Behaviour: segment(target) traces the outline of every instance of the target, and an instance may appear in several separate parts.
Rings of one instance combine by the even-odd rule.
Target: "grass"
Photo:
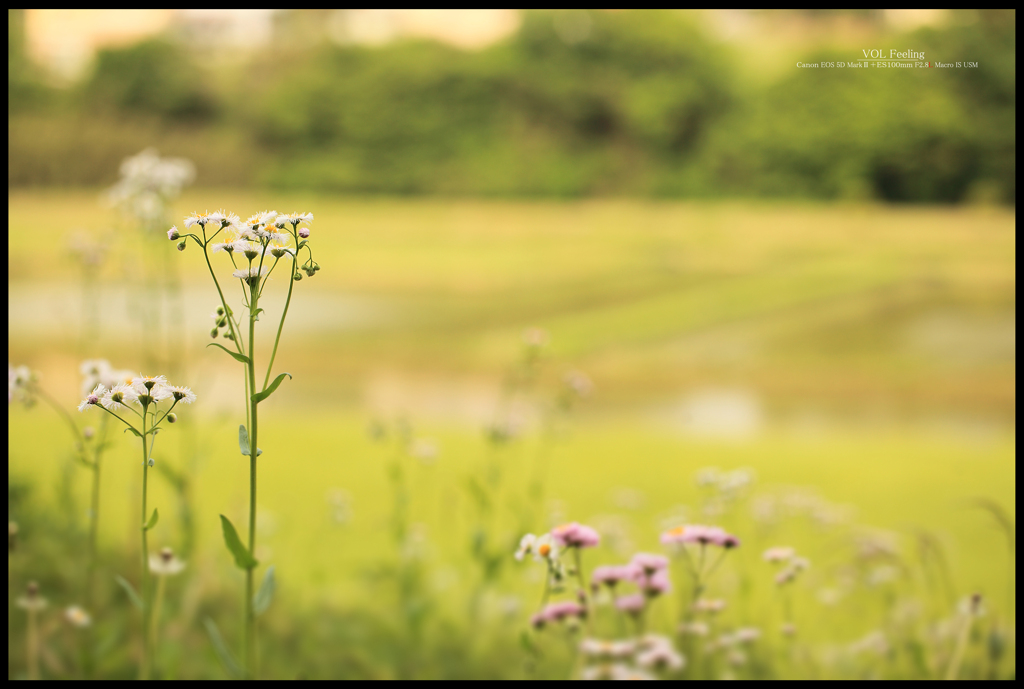
[[[277,367],[295,374],[268,403],[262,431],[260,560],[277,568],[281,593],[267,617],[266,676],[446,676],[521,672],[515,638],[541,593],[536,569],[505,559],[475,618],[466,610],[481,573],[468,545],[481,525],[487,525],[488,548],[509,554],[523,529],[543,530],[557,517],[601,524],[608,544],[586,555],[589,565],[625,560],[635,549],[657,551],[657,534],[684,506],[693,521],[703,521],[694,473],[705,466],[753,468],[762,496],[805,486],[832,504],[853,506],[855,522],[820,531],[798,518],[773,528],[752,519],[749,505],[715,518],[745,539],[732,568],[723,568],[717,595],[736,596],[752,581],[748,603],[729,612],[734,624],[778,623],[762,548],[786,542],[809,554],[815,564],[799,591],[803,638],[844,645],[877,628],[887,606],[872,591],[853,593],[833,612],[816,602],[819,591],[840,582],[856,536],[870,528],[897,532],[905,562],[916,562],[923,543],[937,543],[948,562],[954,596],[980,591],[996,615],[1013,617],[1005,535],[973,498],[992,499],[1015,515],[1015,219],[1012,211],[978,208],[654,203],[623,200],[549,203],[343,198],[190,190],[174,212],[223,205],[244,214],[263,206],[314,211],[313,238],[321,273],[299,284]],[[201,628],[201,612],[213,614],[230,641],[238,636],[231,606],[217,602],[239,583],[219,540],[218,512],[244,523],[247,466],[237,449],[238,371],[224,355],[205,348],[205,329],[187,319],[186,350],[156,354],[200,394],[200,402],[158,446],[156,463],[187,479],[187,502],[163,473],[151,484],[150,501],[162,511],[151,542],[187,549],[188,519],[196,526],[189,573],[177,581],[182,602],[167,635],[164,675],[209,676],[216,665]],[[138,324],[123,316],[129,286],[118,271],[133,265],[134,240],[115,240],[99,280],[109,300],[97,339],[82,342],[78,313],[33,295],[80,294],[76,268],[61,249],[70,228],[120,227],[112,237],[131,237],[93,192],[15,191],[9,192],[9,288],[31,305],[32,328],[9,322],[9,359],[43,371],[43,385],[70,406],[78,400],[77,362],[98,355],[129,368],[139,361]],[[46,558],[27,556],[63,522],[84,523],[86,474],[65,471],[68,441],[46,408],[11,410],[9,480],[32,488],[10,504],[25,538],[11,565],[9,600]],[[389,532],[393,498],[386,470],[393,451],[366,436],[368,421],[403,417],[441,449],[435,464],[402,459],[420,554],[405,563],[422,578],[404,597],[395,592],[396,545]],[[483,426],[493,420],[500,382],[519,353],[519,333],[529,324],[547,328],[552,342],[535,389],[522,400],[528,431],[523,441],[495,450],[484,438]],[[103,543],[110,577],[136,546],[137,463],[125,437],[108,453],[103,478]],[[525,484],[541,450],[536,420],[569,367],[586,371],[597,391],[552,445],[545,503],[530,504]],[[729,407],[718,435],[699,434],[684,414],[709,390],[751,402],[754,420],[748,429]],[[204,318],[216,300],[195,256],[179,256],[166,240],[156,246],[179,265],[189,319]],[[468,653],[406,636],[417,595],[433,605],[428,629],[471,644]],[[494,462],[505,476],[490,512],[478,505],[468,484]],[[334,666],[315,647],[342,639],[353,650]],[[73,576],[48,593],[56,606],[74,603]],[[926,599],[939,618],[953,606],[943,592]],[[345,299],[361,300],[367,318],[348,317]],[[20,628],[18,610],[9,606],[12,635]],[[21,656],[9,645],[11,677]],[[340,495],[351,501],[338,521]],[[110,605],[124,605],[111,586]]]

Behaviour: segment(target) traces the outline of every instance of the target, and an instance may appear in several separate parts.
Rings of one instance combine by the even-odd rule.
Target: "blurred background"
[[[693,475],[703,467],[745,468],[765,490],[811,489],[855,524],[926,536],[944,549],[950,591],[982,591],[1012,621],[1015,583],[1007,591],[1005,537],[970,501],[983,497],[1015,515],[1015,11],[425,11],[9,10],[9,359],[41,372],[40,384],[76,414],[82,359],[108,358],[116,367],[168,373],[200,395],[164,446],[166,472],[152,499],[178,510],[157,535],[195,563],[162,663],[168,676],[211,676],[219,671],[196,619],[233,610],[234,574],[219,542],[218,511],[243,519],[248,487],[232,429],[241,421],[240,369],[206,345],[217,296],[194,245],[179,255],[163,232],[194,210],[313,212],[312,241],[323,271],[297,285],[276,366],[294,375],[268,403],[261,537],[261,561],[276,565],[282,584],[267,631],[278,641],[271,676],[519,676],[522,652],[514,639],[535,602],[537,581],[505,562],[523,530],[541,531],[562,519],[600,522],[608,531],[605,560],[656,547],[658,530],[681,514],[710,523],[734,518],[704,509]],[[12,560],[9,591],[20,591],[31,575],[73,603],[74,582],[60,567],[84,526],[87,485],[50,410],[11,408],[10,517],[49,549]],[[110,451],[102,541],[112,561],[134,562],[137,477],[120,438]],[[977,68],[799,69],[795,64],[859,60],[864,50],[891,48]],[[425,641],[424,629],[467,630],[466,618],[494,622],[468,647]],[[870,633],[874,620],[821,632],[836,644]],[[313,640],[370,647],[331,659],[318,656]],[[285,280],[268,288],[267,313],[283,305]],[[54,651],[49,673],[72,673],[73,661]],[[164,180],[142,192],[132,185],[159,167]],[[131,651],[119,650],[107,662],[115,675]],[[394,479],[400,461],[412,490]]]

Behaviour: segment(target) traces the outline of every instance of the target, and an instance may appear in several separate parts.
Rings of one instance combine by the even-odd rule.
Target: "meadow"
[[[276,569],[279,586],[272,606],[261,619],[261,677],[566,677],[580,670],[559,629],[530,630],[529,619],[542,595],[543,566],[511,557],[521,536],[573,520],[601,532],[602,546],[583,553],[585,567],[624,561],[637,551],[662,552],[658,534],[682,522],[720,524],[743,541],[712,579],[710,593],[729,602],[716,630],[758,627],[761,637],[745,656],[702,654],[697,639],[679,638],[692,677],[947,677],[965,627],[966,653],[956,663],[960,676],[1004,678],[1015,674],[1015,214],[1006,208],[615,200],[540,202],[355,197],[191,189],[174,203],[173,220],[197,208],[311,210],[320,273],[301,283],[275,368],[293,375],[270,400],[260,443],[270,454],[261,466],[259,561]],[[169,583],[155,673],[162,677],[226,677],[203,621],[212,617],[234,648],[242,616],[234,592],[240,579],[221,543],[219,512],[244,523],[247,466],[237,453],[238,371],[206,344],[215,295],[190,245],[181,256],[161,235],[151,246],[90,191],[9,191],[9,359],[41,372],[40,384],[76,416],[82,359],[101,357],[130,370],[165,365],[197,392],[200,401],[160,447],[149,499],[163,510],[152,541],[182,553],[189,567]],[[133,580],[139,479],[130,437],[113,439],[104,463],[99,606],[88,634],[67,627],[59,610],[79,602],[89,479],[71,459],[71,437],[50,409],[10,407],[9,512],[19,531],[9,561],[9,678],[24,677],[24,612],[14,604],[33,578],[51,605],[41,620],[43,676],[80,677],[82,644],[95,645],[99,676],[134,677],[134,618],[114,575]],[[165,296],[158,321],[143,326],[132,302],[156,270],[178,275],[178,297]],[[791,546],[811,560],[811,568],[783,594],[761,553],[772,546]],[[669,635],[687,608],[675,592],[653,607],[649,626]],[[108,255],[91,273],[73,259],[69,242],[96,237]],[[593,394],[567,404],[563,376],[581,370],[593,383]],[[548,339],[525,374],[523,331],[543,327]],[[985,613],[968,628],[958,604],[979,593]],[[591,621],[598,637],[617,635],[606,604]],[[789,620],[799,631],[791,638],[778,631]],[[268,315],[282,303],[268,295]]]

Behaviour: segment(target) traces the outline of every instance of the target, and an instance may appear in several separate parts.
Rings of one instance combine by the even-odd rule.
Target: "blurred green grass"
[[[855,507],[857,524],[900,532],[909,559],[919,530],[935,536],[949,558],[957,594],[981,591],[999,615],[1009,614],[1005,538],[969,500],[988,497],[1015,514],[1014,213],[1001,209],[590,201],[573,203],[370,199],[192,189],[176,205],[175,216],[220,205],[244,215],[263,207],[314,211],[313,238],[321,273],[298,284],[298,302],[358,295],[386,305],[386,318],[357,327],[335,322],[327,310],[286,332],[276,368],[295,374],[261,411],[260,558],[278,568],[282,597],[267,623],[274,633],[301,640],[303,622],[331,611],[368,609],[399,626],[396,600],[378,567],[396,556],[388,522],[393,500],[385,473],[389,452],[366,437],[367,421],[408,414],[418,435],[436,440],[441,454],[432,467],[406,459],[412,494],[410,521],[424,525],[428,587],[446,618],[464,624],[466,596],[480,578],[468,546],[481,519],[466,482],[493,458],[507,477],[496,498],[491,547],[510,550],[522,529],[544,530],[553,516],[618,525],[637,549],[658,551],[657,534],[677,505],[695,505],[694,471],[707,466],[754,468],[761,486],[809,486],[826,499]],[[181,430],[161,435],[157,461],[189,476],[198,540],[186,589],[191,600],[232,597],[239,577],[222,551],[216,514],[244,522],[248,467],[236,448],[239,394],[211,401],[209,389],[238,373],[200,332],[188,333],[189,348],[173,355],[201,400],[182,414]],[[482,416],[492,419],[498,382],[519,354],[522,327],[542,325],[552,336],[538,390],[550,389],[567,366],[587,371],[597,392],[551,451],[546,505],[533,509],[522,496],[540,441],[535,433],[505,449],[491,449],[477,420],[441,414],[400,396],[397,408],[374,408],[373,387],[382,375],[409,387],[423,380],[456,396],[465,381],[483,381]],[[98,279],[106,286],[123,287],[137,251],[129,228],[97,203],[97,191],[10,191],[9,287],[19,295],[50,290],[77,304],[76,267],[61,249],[71,228],[105,231],[112,254]],[[9,359],[43,371],[43,385],[71,408],[78,399],[77,363],[88,354],[132,368],[139,359],[134,323],[126,318],[83,346],[73,317],[59,326],[28,330],[9,320]],[[10,412],[9,481],[32,485],[32,504],[84,524],[86,473],[72,471],[74,509],[60,490],[69,442],[48,409]],[[800,524],[766,532],[746,512],[722,518],[744,541],[735,568],[765,579],[735,624],[771,618],[770,575],[759,561],[760,548],[787,542],[824,559],[812,586],[828,585],[836,539]],[[747,391],[763,403],[766,422],[751,436],[695,438],[669,413],[684,394],[716,386]],[[118,439],[106,458],[102,541],[108,552],[134,553],[139,471],[128,439]],[[536,570],[507,563],[484,608],[491,636],[500,639],[522,627],[539,591]],[[850,599],[834,614],[815,603],[815,589],[801,590],[811,638],[846,643],[878,626],[885,603]],[[178,496],[163,477],[152,484],[151,501],[163,515],[152,540],[181,547],[184,529]],[[172,255],[187,287],[214,294],[193,246],[181,255],[160,238],[154,248]],[[335,488],[351,496],[351,519],[339,524],[329,498]],[[586,557],[591,565],[627,558],[608,545]],[[501,595],[518,596],[519,611],[505,618]],[[23,523],[25,546],[47,535]],[[618,496],[623,488],[642,496],[627,507]],[[723,590],[738,585],[723,571]]]

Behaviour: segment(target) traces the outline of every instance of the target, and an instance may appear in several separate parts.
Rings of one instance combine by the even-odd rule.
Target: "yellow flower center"
[[[543,557],[547,557],[550,553],[551,549],[551,545],[544,543],[546,544],[541,544],[538,548],[538,553]]]

